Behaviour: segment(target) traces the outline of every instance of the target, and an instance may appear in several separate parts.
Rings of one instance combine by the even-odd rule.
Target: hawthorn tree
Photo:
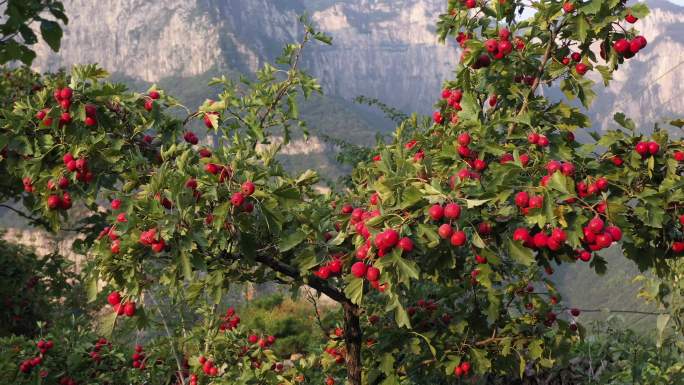
[[[588,263],[601,275],[607,264],[598,251],[619,246],[627,258],[665,278],[671,274],[684,247],[681,216],[683,143],[669,139],[667,131],[657,126],[649,138],[639,133],[631,120],[618,113],[614,119],[622,127],[596,132],[576,100],[587,109],[595,96],[590,73],[596,73],[606,86],[620,65],[646,48],[647,41],[630,26],[648,12],[642,3],[627,8],[623,1],[466,1],[450,1],[437,26],[441,39],[454,38],[463,49],[455,80],[446,82],[432,120],[412,117],[401,122],[390,142],[373,149],[371,158],[354,168],[349,189],[322,194],[316,187],[318,177],[313,170],[292,177],[279,164],[276,155],[295,127],[305,127],[298,115],[297,98],[321,91],[317,82],[298,68],[303,47],[313,38],[328,43],[329,38],[306,25],[302,42],[287,46],[277,65],[266,65],[252,78],[214,80],[224,91],[192,113],[161,89],[139,94],[103,80],[107,73],[94,66],[75,67],[71,75],[39,76],[23,72],[23,91],[5,97],[0,117],[4,196],[21,198],[25,216],[55,232],[63,226],[73,205],[90,212],[81,223],[85,237],[75,248],[92,256],[90,300],[98,300],[99,279],[118,289],[106,294],[113,308],[108,324],[111,329],[121,316],[137,317],[139,327],[147,325],[145,311],[162,294],[182,310],[194,309],[207,323],[192,332],[192,340],[166,328],[172,355],[183,372],[183,356],[197,380],[213,383],[295,383],[325,372],[327,385],[343,377],[349,384],[450,383],[461,381],[496,383],[562,363],[570,346],[582,337],[578,309],[566,309],[548,276],[557,264]],[[231,313],[219,322],[217,306],[232,282],[278,281],[296,291],[305,284],[341,305],[344,326],[333,332],[322,356],[303,358],[296,368],[279,369],[264,336],[252,335],[245,341]],[[537,92],[541,86],[559,85],[568,100],[552,101]],[[200,118],[215,144],[201,145],[191,122]],[[586,132],[593,141],[577,143],[576,131]],[[536,12],[527,20],[519,18],[526,7]]]

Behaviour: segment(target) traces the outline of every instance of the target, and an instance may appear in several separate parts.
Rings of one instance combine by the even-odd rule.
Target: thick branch
[[[261,263],[269,267],[273,270],[297,280],[301,280],[302,278],[299,270],[294,267],[279,261],[268,255],[260,254],[255,257],[257,262]],[[351,304],[351,301],[339,290],[330,286],[324,281],[314,276],[309,276],[307,282],[307,284],[314,289],[326,295],[335,301],[342,304]]]

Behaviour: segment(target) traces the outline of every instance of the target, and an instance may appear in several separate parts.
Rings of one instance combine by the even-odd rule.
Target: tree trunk
[[[351,385],[361,385],[362,377],[361,349],[362,339],[362,335],[357,306],[350,303],[343,303],[344,315],[344,335],[347,353],[346,359],[348,382]]]

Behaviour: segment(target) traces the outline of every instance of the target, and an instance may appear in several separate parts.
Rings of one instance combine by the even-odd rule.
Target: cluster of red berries
[[[154,105],[154,101],[159,99],[160,98],[160,94],[158,91],[154,90],[150,91],[148,95],[145,99],[144,106],[145,110],[149,112],[153,109]]]
[[[374,266],[366,265],[366,263],[360,261],[354,263],[351,268],[351,274],[358,278],[366,278],[371,284],[374,288],[379,289],[380,287],[379,281],[380,275],[380,270]]]
[[[597,194],[602,191],[607,191],[609,186],[608,180],[604,177],[600,177],[595,179],[593,183],[588,184],[582,180],[576,184],[577,193],[580,198],[590,197]]]
[[[219,327],[220,331],[232,330],[236,328],[240,323],[240,317],[235,313],[235,309],[232,306],[227,309],[225,316],[223,318],[222,322]]]
[[[598,217],[595,217],[589,221],[587,225],[583,229],[583,236],[582,241],[588,250],[580,250],[577,252],[578,258],[584,261],[589,261],[591,258],[591,252],[601,250],[610,247],[613,242],[621,241],[622,235],[622,231],[616,226],[606,226],[603,220]]]
[[[62,126],[71,123],[72,117],[68,111],[72,103],[73,91],[70,87],[61,88],[63,89],[58,88],[52,93],[55,100],[60,106],[63,111],[60,116],[59,125]],[[37,112],[35,116],[41,122],[44,127],[50,127],[53,123],[52,117],[48,116],[50,109],[45,108]]]
[[[101,362],[102,358],[100,354],[102,347],[106,346],[111,348],[111,343],[110,343],[104,338],[100,338],[95,344],[92,351],[89,354],[92,360],[97,363]]]
[[[438,309],[438,304],[433,300],[429,299],[427,300],[423,299],[419,299],[416,303],[416,305],[407,307],[407,314],[410,316],[414,316],[417,312],[419,310],[425,311],[431,313]]]
[[[641,142],[637,143],[635,147],[635,151],[644,159],[650,155],[654,156],[657,155],[660,150],[660,145],[656,142],[653,141],[649,142]]]
[[[337,255],[334,255],[331,260],[328,261],[317,269],[314,273],[318,278],[325,280],[332,276],[340,274],[342,269],[342,265],[341,256]]]
[[[552,229],[550,235],[545,233],[544,231],[540,231],[533,235],[532,236],[527,228],[517,228],[513,234],[513,240],[522,242],[525,247],[536,249],[542,249],[547,248],[552,251],[557,251],[564,245],[567,240],[567,234],[562,228],[556,228]]]
[[[499,159],[499,163],[501,164],[505,164],[511,162],[515,160],[513,154],[508,153],[502,154]],[[530,159],[529,155],[525,154],[520,154],[519,157],[520,162],[523,167],[526,167],[530,160]]]
[[[536,133],[530,133],[527,138],[528,139],[528,143],[535,145],[542,148],[544,147],[548,147],[550,143],[548,138],[545,135]]]
[[[272,335],[270,335],[264,338],[265,337],[260,337],[255,334],[253,334],[248,336],[247,340],[249,344],[253,345],[257,345],[261,348],[263,349],[272,346],[276,341],[276,337]]]
[[[627,59],[634,57],[640,50],[646,47],[647,41],[645,37],[639,35],[630,40],[623,38],[618,40],[614,42],[613,47],[616,52],[621,56]]]
[[[143,370],[145,369],[145,358],[146,358],[143,347],[141,345],[137,345],[136,344],[134,353],[132,355],[132,365],[133,367],[138,369]]]
[[[82,157],[75,159],[72,154],[68,153],[63,156],[63,162],[66,168],[70,172],[76,172],[76,180],[86,183],[90,183],[94,178],[93,172],[89,170],[88,165],[87,159]]]
[[[454,368],[454,375],[457,377],[467,376],[471,370],[471,366],[469,362],[465,361],[464,361]]]
[[[370,249],[371,244],[370,242],[371,234],[365,224],[368,220],[381,215],[380,210],[367,211],[362,208],[355,208],[349,204],[345,204],[342,208],[341,213],[345,215],[350,215],[350,224],[354,226],[356,233],[362,235],[366,240],[365,253],[363,253],[363,258],[360,258],[357,252],[357,259],[365,259],[367,253]]]
[[[337,364],[341,364],[345,362],[345,357],[346,355],[344,350],[341,350],[334,347],[325,347],[325,352],[333,358]]]
[[[31,373],[32,369],[40,365],[43,361],[43,356],[50,350],[54,347],[53,341],[49,340],[44,340],[40,339],[36,344],[36,348],[37,347],[40,353],[35,357],[27,359],[21,362],[19,366],[19,370],[23,373]],[[47,375],[46,371],[44,376],[41,370],[41,377],[45,377]]]
[[[204,356],[200,356],[199,358],[199,362],[202,366],[203,372],[208,376],[213,377],[218,376],[218,369],[213,361],[208,359]],[[192,382],[192,377],[191,380]]]
[[[252,202],[247,201],[247,197],[251,196],[255,191],[255,187],[254,183],[250,181],[245,181],[241,186],[240,191],[232,194],[231,199],[231,204],[235,207],[241,208],[245,212],[251,213],[254,207]]]
[[[524,215],[529,215],[530,210],[537,209],[541,209],[543,206],[543,195],[534,195],[530,196],[527,192],[521,191],[516,194],[514,198],[514,202]]]
[[[447,110],[444,112],[448,112],[450,115],[450,121],[452,124],[456,124],[459,122],[457,113],[462,110],[460,103],[462,99],[463,95],[462,90],[458,89],[449,89],[447,88],[442,90],[441,98],[445,100]],[[436,111],[433,115],[433,119],[437,125],[441,125],[444,121],[441,111]]]
[[[136,312],[136,303],[132,301],[127,301],[122,304],[122,297],[118,291],[113,291],[108,295],[107,300],[110,305],[114,308],[115,312],[119,315],[125,315],[129,317],[133,317]]]
[[[139,241],[142,245],[150,246],[154,252],[159,253],[163,251],[166,247],[165,240],[160,236],[162,235],[157,235],[157,231],[156,228],[151,228],[141,233]]]
[[[433,221],[440,221],[444,218],[450,222],[448,223],[443,223],[438,229],[439,236],[443,239],[449,239],[452,246],[460,247],[466,244],[467,240],[467,234],[462,230],[458,230],[454,231],[451,222],[459,219],[461,215],[461,207],[456,203],[449,203],[445,205],[435,204],[428,209],[428,214]]]
[[[489,39],[484,42],[484,46],[488,53],[496,60],[500,60],[504,58],[512,52],[514,47],[510,40],[511,35],[509,30],[506,28],[499,29],[498,39]],[[521,38],[517,38],[515,49],[522,50],[525,46]]]

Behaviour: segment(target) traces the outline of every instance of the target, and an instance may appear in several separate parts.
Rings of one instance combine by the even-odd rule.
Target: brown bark
[[[362,369],[361,354],[362,334],[358,312],[359,306],[346,302],[343,303],[344,315],[344,336],[347,352],[346,356],[347,374],[348,383],[352,385],[361,385],[362,381]]]

